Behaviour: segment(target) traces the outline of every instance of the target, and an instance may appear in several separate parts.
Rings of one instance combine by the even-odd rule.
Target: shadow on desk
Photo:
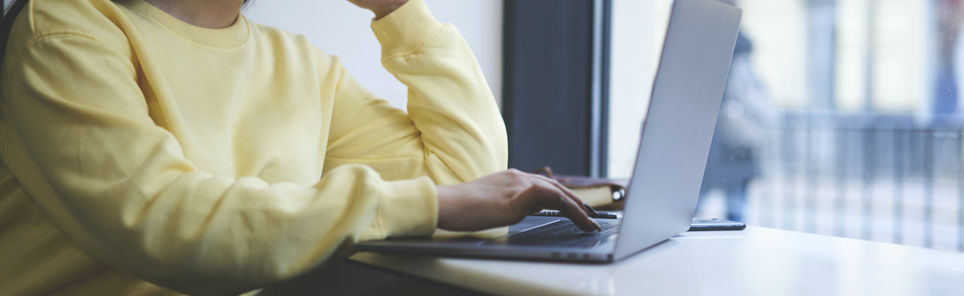
[[[346,259],[336,259],[336,261],[296,279],[278,285],[264,290],[260,295],[393,295],[485,295],[479,293],[445,284],[412,277],[400,276],[389,271],[370,266],[362,266],[363,263],[352,262]]]

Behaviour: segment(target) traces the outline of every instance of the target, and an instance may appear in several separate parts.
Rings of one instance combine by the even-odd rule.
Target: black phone
[[[690,227],[688,231],[715,231],[738,230],[742,230],[746,228],[746,224],[740,222],[725,220],[717,218],[710,219],[693,219]]]

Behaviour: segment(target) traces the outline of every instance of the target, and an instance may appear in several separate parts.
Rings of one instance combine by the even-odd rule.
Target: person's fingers
[[[588,206],[576,194],[560,183],[556,180],[545,176],[539,175],[533,175],[552,185],[560,191],[564,193],[566,198],[570,199],[573,202],[578,205],[579,210],[589,217],[593,225],[595,230],[600,231],[602,230],[600,225],[594,220],[591,218],[594,218],[596,213],[588,208]]]
[[[560,192],[564,194],[563,197],[568,199],[575,204],[579,211],[583,213],[588,219],[592,224],[594,229],[601,231],[601,226],[592,219],[592,215],[586,207],[584,202],[573,192],[555,180],[542,175],[532,174],[531,176],[551,185],[555,188]]]
[[[564,193],[550,183],[540,179],[536,179],[533,184],[539,187],[543,191],[538,196],[541,200],[544,207],[559,210],[563,215],[571,220],[576,226],[585,231],[601,230],[601,228],[596,222],[591,219],[581,203],[577,203],[571,199],[566,197]]]
[[[591,217],[592,216],[588,209],[585,208],[584,203],[577,195],[568,188],[563,185],[556,180],[542,175],[534,174],[532,176],[540,179],[552,185],[556,188],[565,193],[565,197],[570,198],[574,202],[580,205],[580,209],[584,212]]]

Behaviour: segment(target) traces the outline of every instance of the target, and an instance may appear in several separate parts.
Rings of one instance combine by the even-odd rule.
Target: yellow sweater
[[[192,294],[239,293],[287,279],[316,267],[343,245],[362,239],[431,234],[436,227],[437,207],[434,185],[470,180],[506,168],[506,131],[490,91],[468,46],[454,27],[436,22],[421,0],[414,0],[371,25],[382,46],[383,66],[409,88],[408,114],[374,97],[346,72],[338,60],[314,48],[302,37],[251,23],[242,16],[228,29],[206,29],[188,25],[140,0],[34,0],[19,14],[7,48],[0,80],[0,294],[87,294],[106,295],[153,292],[176,293],[154,285]]]

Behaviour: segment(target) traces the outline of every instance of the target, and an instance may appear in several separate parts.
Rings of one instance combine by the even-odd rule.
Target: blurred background
[[[964,98],[964,39],[962,35],[962,0],[736,0],[723,0],[744,9],[743,22],[704,178],[698,217],[726,217],[756,225],[964,252],[964,189],[962,171],[962,102]],[[668,0],[639,1],[613,0],[612,60],[609,177],[628,177],[631,172],[633,149],[642,115],[633,113],[644,105],[632,96],[649,90],[637,77],[651,75],[672,1]]]

